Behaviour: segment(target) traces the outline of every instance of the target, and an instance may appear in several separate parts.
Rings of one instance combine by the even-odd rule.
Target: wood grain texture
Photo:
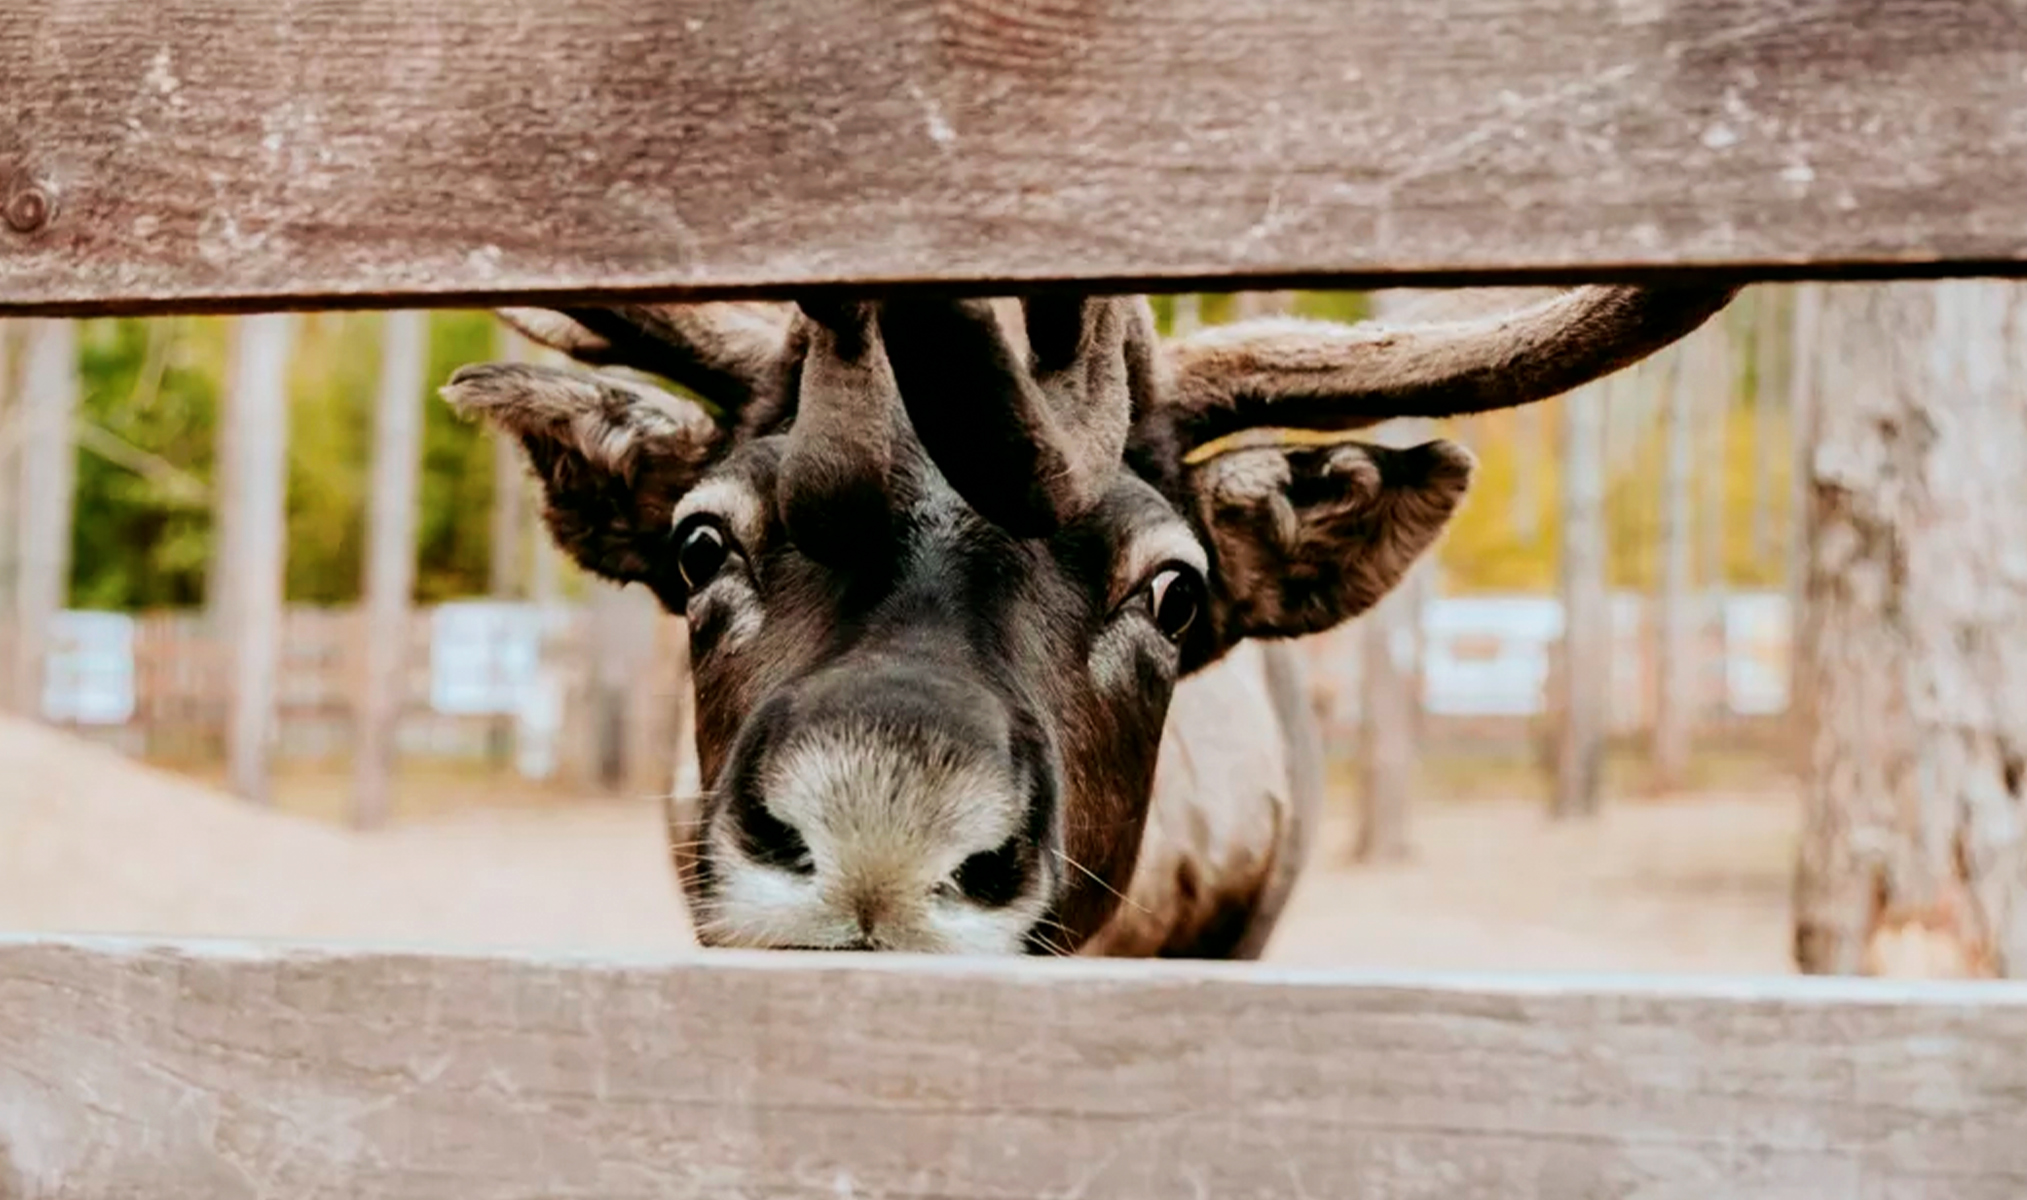
[[[1921,1197],[2015,1200],[2027,1187],[2020,1099],[2026,1084],[2027,987],[1788,980],[1724,983],[1353,979],[1216,965],[715,953],[696,961],[626,964],[242,947],[20,940],[0,943],[0,1195],[63,1197],[815,1197],[1272,1196],[1496,1198]]]
[[[562,5],[535,0],[10,0],[0,23],[0,313],[420,304],[785,292],[828,284],[933,282],[984,291],[1061,279],[1171,288],[1219,278],[1257,284],[1548,281],[1706,268],[1909,275],[2017,272],[2027,256],[2027,125],[2016,118],[2027,65],[2027,16],[1999,0],[1388,0],[922,0],[660,0]]]

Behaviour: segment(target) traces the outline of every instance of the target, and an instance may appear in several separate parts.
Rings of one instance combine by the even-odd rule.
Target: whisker
[[[1126,904],[1147,915],[1153,915],[1150,910],[1134,901],[1125,893],[1114,887],[1090,869],[1077,862],[1065,852],[1059,849],[1053,852],[1067,864],[1081,872]]]
[[[1076,957],[1076,952],[1052,941],[1038,932],[1041,927],[1050,926],[1068,937],[1072,932],[1058,920],[1046,917],[1036,919],[1036,931],[1031,931],[1041,945],[1055,957]]]

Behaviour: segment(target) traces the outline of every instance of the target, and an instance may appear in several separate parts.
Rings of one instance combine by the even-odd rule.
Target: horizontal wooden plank
[[[1871,1197],[2015,1200],[2026,1192],[2027,986],[1768,981],[1362,978],[1214,964],[1008,961],[747,953],[658,962],[564,961],[333,949],[18,939],[0,943],[0,1196],[29,1197],[858,1197],[1192,1196],[1794,1198]]]
[[[1808,0],[952,0],[675,0],[574,4],[530,0],[9,0],[0,24],[0,313],[471,303],[486,300],[777,294],[849,283],[1005,290],[1065,279],[1124,286],[1544,282],[1734,268],[1760,276],[2018,273],[2027,256],[2027,124],[2017,117],[2027,65],[2027,18],[2008,0],[1916,0],[1857,8]]]

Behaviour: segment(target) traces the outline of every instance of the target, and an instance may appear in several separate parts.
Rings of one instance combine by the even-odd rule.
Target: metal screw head
[[[47,224],[52,214],[53,204],[50,195],[40,187],[28,184],[6,198],[4,206],[0,206],[0,215],[9,229],[21,234],[32,233]]]

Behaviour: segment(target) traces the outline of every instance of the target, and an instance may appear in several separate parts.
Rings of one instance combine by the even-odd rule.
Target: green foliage
[[[365,519],[364,506],[369,484],[374,393],[377,387],[379,316],[365,313],[320,313],[300,319],[290,359],[286,595],[291,602],[330,605],[354,602],[361,592]]]
[[[418,599],[428,602],[481,594],[487,590],[490,555],[490,516],[493,492],[492,443],[483,426],[458,418],[435,392],[458,366],[499,356],[497,321],[487,312],[454,312],[432,313],[426,379],[419,387],[425,392],[424,463],[420,495]]]
[[[225,324],[213,319],[174,318],[157,320],[107,319],[79,323],[80,419],[159,464],[149,475],[82,448],[78,452],[75,522],[73,526],[71,603],[89,608],[134,608],[193,605],[201,600],[212,541],[212,518],[204,493],[212,478],[215,429],[225,355]]]
[[[216,318],[88,320],[80,327],[81,420],[94,428],[79,450],[70,604],[80,607],[129,610],[201,605],[215,541],[210,494],[215,485],[215,451],[229,372],[231,322]],[[286,596],[293,603],[347,604],[360,596],[372,447],[372,418],[379,367],[380,314],[331,312],[301,317],[290,357]],[[426,414],[418,546],[418,599],[431,601],[484,592],[490,551],[491,450],[483,430],[456,418],[434,393],[456,366],[495,355],[494,318],[482,311],[432,314],[428,371],[415,385]]]

